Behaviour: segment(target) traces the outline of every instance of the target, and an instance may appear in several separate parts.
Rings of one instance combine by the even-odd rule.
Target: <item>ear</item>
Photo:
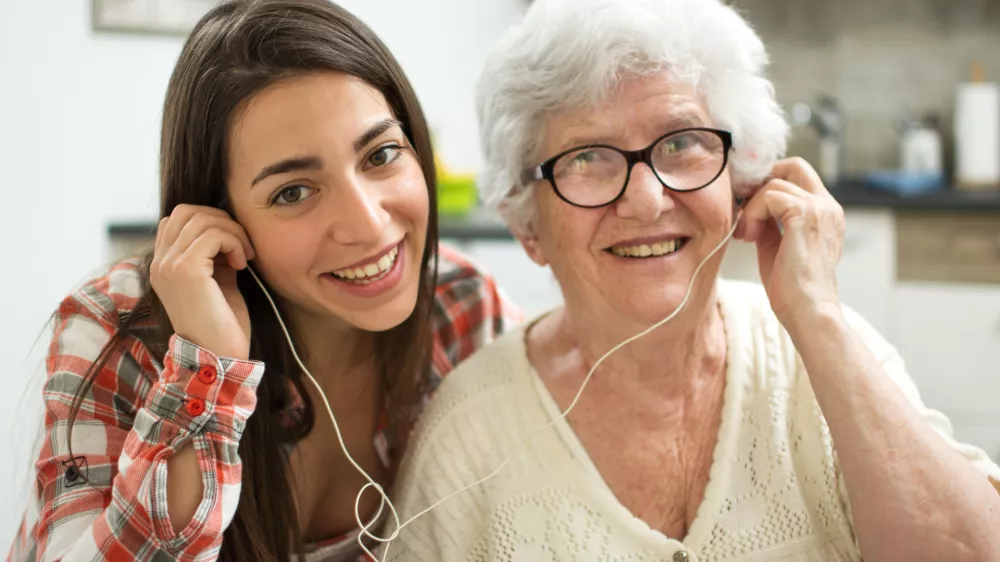
[[[549,264],[548,263],[536,234],[530,228],[531,232],[513,232],[514,236],[519,241],[531,260],[538,265],[543,267]]]
[[[741,205],[753,197],[761,188],[764,182],[756,184],[750,184],[744,183],[737,185],[733,184],[732,188],[735,200]]]

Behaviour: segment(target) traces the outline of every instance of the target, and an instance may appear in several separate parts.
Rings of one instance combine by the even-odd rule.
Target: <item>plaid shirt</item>
[[[144,344],[129,335],[113,353],[84,397],[73,427],[73,463],[66,446],[66,430],[71,401],[82,378],[118,326],[120,318],[134,308],[140,295],[140,263],[129,259],[65,299],[57,312],[54,334],[47,357],[45,436],[35,467],[36,488],[7,561],[12,562],[43,561],[216,560],[224,531],[236,512],[241,486],[241,462],[237,452],[240,435],[256,405],[256,389],[266,368],[261,362],[222,358],[175,335],[164,358],[154,357]],[[520,314],[501,295],[493,280],[453,251],[441,247],[433,320],[432,387],[458,363],[521,319]],[[179,447],[192,442],[203,471],[203,499],[191,523],[176,532],[170,524],[165,491],[167,460]],[[344,536],[319,545],[310,560],[339,560],[359,554]],[[386,436],[380,431],[375,445],[386,444]]]

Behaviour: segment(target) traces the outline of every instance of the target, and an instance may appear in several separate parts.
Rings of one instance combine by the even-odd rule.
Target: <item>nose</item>
[[[652,223],[666,210],[672,207],[674,203],[671,196],[657,178],[650,167],[643,163],[637,163],[632,170],[624,193],[616,204],[615,211],[620,218],[636,220],[645,224]]]
[[[383,241],[383,236],[392,219],[383,206],[383,193],[371,188],[358,178],[352,178],[345,182],[342,188],[334,190],[329,204],[332,209],[329,216],[333,217],[330,226],[331,235],[337,243],[345,245],[363,245],[376,244]]]

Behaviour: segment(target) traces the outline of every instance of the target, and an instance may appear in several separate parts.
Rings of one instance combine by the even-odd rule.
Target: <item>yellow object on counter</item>
[[[436,155],[437,183],[437,202],[439,212],[444,215],[457,216],[465,215],[475,208],[477,204],[477,195],[475,174],[466,172],[458,173],[451,171]]]

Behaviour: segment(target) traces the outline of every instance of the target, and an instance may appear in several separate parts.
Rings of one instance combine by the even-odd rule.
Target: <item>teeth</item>
[[[616,246],[611,248],[612,253],[621,257],[636,257],[641,258],[653,256],[662,256],[676,251],[680,244],[680,240],[673,240],[660,243],[648,244],[632,246]]]
[[[359,284],[370,284],[372,281],[382,277],[393,265],[398,254],[398,248],[393,248],[389,253],[383,256],[376,262],[367,264],[362,267],[358,267],[341,270],[333,272],[334,275],[343,279],[352,280]]]

